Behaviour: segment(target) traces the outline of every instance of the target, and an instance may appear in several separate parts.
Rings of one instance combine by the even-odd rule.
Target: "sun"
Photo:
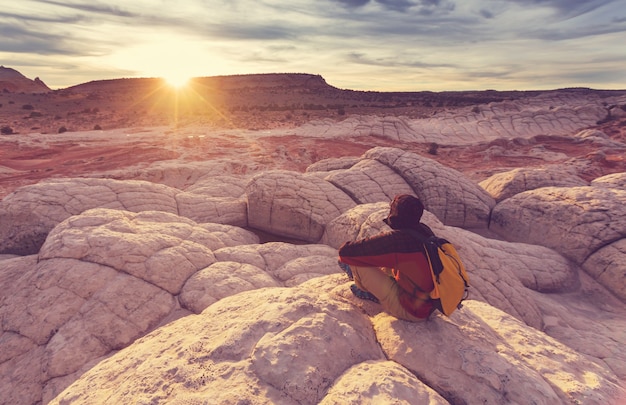
[[[190,75],[180,74],[169,74],[163,77],[163,78],[168,85],[176,89],[181,89],[188,85],[188,84],[191,79]]]

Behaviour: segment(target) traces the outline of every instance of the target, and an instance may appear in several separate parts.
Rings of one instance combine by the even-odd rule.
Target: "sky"
[[[14,69],[31,79],[38,77],[54,90],[95,80],[129,77],[153,77],[178,78],[260,73],[308,73],[322,75],[328,84],[342,89],[388,91],[538,90],[571,87],[588,87],[598,89],[626,89],[626,0],[176,0],[0,0],[0,64]]]

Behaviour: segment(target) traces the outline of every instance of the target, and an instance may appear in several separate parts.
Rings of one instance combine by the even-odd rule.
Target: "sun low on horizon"
[[[214,75],[216,71],[223,70],[218,56],[214,53],[202,42],[182,36],[171,35],[167,37],[158,37],[138,43],[130,47],[118,50],[115,55],[115,65],[134,72],[137,76],[161,78],[169,86],[175,89],[184,89],[194,78]]]
[[[174,71],[166,73],[162,78],[168,86],[170,86],[176,90],[180,90],[184,88],[189,84],[192,78],[189,74]]]

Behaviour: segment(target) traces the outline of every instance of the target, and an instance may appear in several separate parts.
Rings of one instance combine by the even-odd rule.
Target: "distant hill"
[[[0,90],[12,93],[46,93],[52,90],[42,81],[38,77],[33,80],[29,79],[16,70],[11,68],[0,66]]]
[[[123,78],[91,81],[61,89],[50,90],[40,79],[30,80],[13,69],[2,67],[0,71],[0,126],[8,126],[15,133],[73,131],[136,127],[203,125],[218,128],[241,128],[255,130],[274,128],[296,128],[307,122],[318,120],[340,121],[353,115],[372,116],[392,116],[418,119],[430,117],[441,111],[470,107],[480,111],[481,107],[490,103],[516,100],[553,92],[564,97],[578,98],[587,94],[602,98],[625,94],[626,90],[598,90],[578,88],[541,91],[497,91],[493,90],[433,92],[429,91],[403,92],[362,91],[336,88],[319,75],[302,73],[278,73],[201,77],[191,79],[187,86],[176,89],[170,86],[161,78]]]

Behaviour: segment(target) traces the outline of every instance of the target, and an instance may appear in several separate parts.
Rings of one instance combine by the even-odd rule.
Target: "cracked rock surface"
[[[620,140],[588,127],[607,114],[601,99],[559,92],[455,110],[422,119],[376,116],[348,116],[345,120],[312,122],[298,129],[268,157],[262,147],[263,133],[233,134],[238,153],[220,160],[186,161],[184,157],[121,169],[52,178],[14,189],[0,203],[0,404],[201,403],[316,404],[353,403],[443,404],[504,403],[533,404],[620,404],[626,399],[626,285],[624,281],[626,254],[625,173],[601,175],[596,162],[617,163],[611,151],[625,147]],[[369,236],[388,229],[383,222],[395,193],[419,195],[427,207],[422,221],[457,247],[472,282],[468,301],[449,318],[437,312],[425,323],[410,323],[388,316],[378,304],[353,297],[347,277],[337,266],[337,248],[347,240]],[[526,142],[533,154],[522,158],[543,161],[541,165],[502,168],[478,181],[407,146],[413,141],[445,144],[494,142],[490,153],[471,156],[474,167],[490,164],[509,152],[503,138]],[[312,138],[340,141],[367,137],[382,141],[353,155],[320,159],[304,172],[280,168],[311,156],[306,150],[294,154],[288,139],[304,146]],[[532,144],[547,136],[572,137],[579,147],[598,148],[593,153],[561,160],[563,152]],[[126,142],[128,134],[111,132],[107,142]],[[10,140],[34,146],[35,140],[25,137]],[[147,141],[159,136],[156,128],[146,133]],[[231,136],[220,135],[222,149]],[[266,164],[268,158],[281,160],[275,165]],[[242,149],[256,158],[247,160]]]

